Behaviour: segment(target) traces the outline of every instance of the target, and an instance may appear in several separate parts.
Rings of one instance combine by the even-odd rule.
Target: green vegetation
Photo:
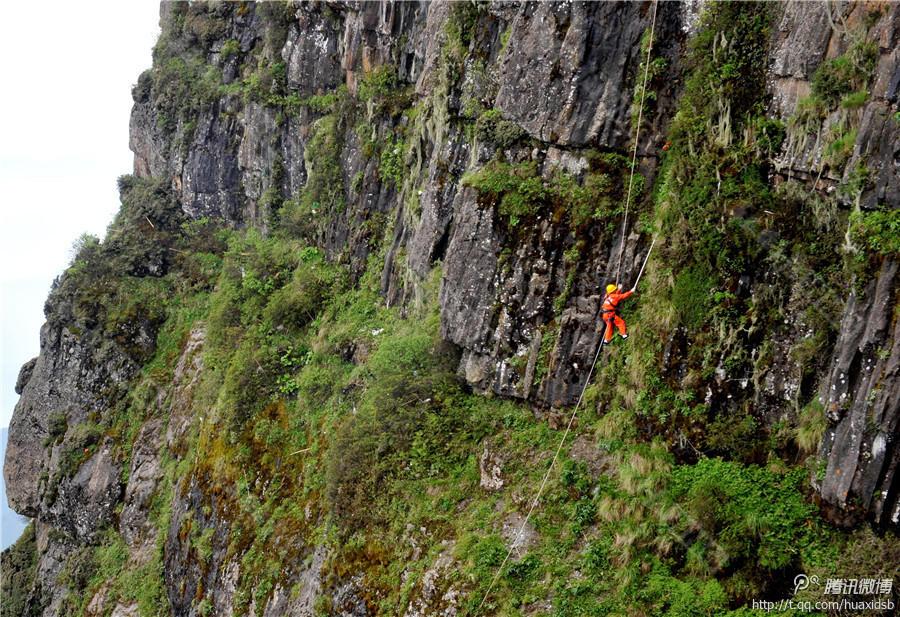
[[[215,554],[241,555],[242,573],[235,607],[245,611],[251,599],[261,608],[286,565],[299,560],[296,538],[331,536],[335,553],[328,576],[340,576],[363,567],[369,586],[380,594],[378,611],[395,614],[404,604],[444,539],[457,539],[454,554],[462,563],[459,580],[470,603],[476,602],[503,555],[504,543],[488,531],[510,511],[496,496],[479,490],[478,455],[487,436],[510,457],[503,474],[509,485],[527,493],[537,488],[544,466],[527,463],[532,456],[544,461],[559,435],[521,406],[465,393],[454,376],[455,354],[439,342],[433,280],[424,312],[406,319],[378,302],[377,261],[358,288],[348,288],[338,267],[326,263],[319,252],[291,241],[244,232],[230,235],[215,291],[208,299],[206,367],[198,405],[214,401],[220,413],[204,421],[190,449],[202,454],[170,477],[196,476],[218,501],[202,505],[203,517],[227,517],[235,531],[221,539],[194,520],[184,528],[196,562],[208,565]],[[507,568],[490,602],[493,612],[508,613],[545,596],[548,583],[555,586],[554,610],[559,614],[617,610],[634,601],[642,606],[689,610],[691,593],[700,593],[709,606],[722,609],[745,593],[698,573],[718,567],[708,554],[725,546],[732,564],[757,563],[776,569],[780,547],[813,519],[794,476],[784,478],[751,466],[714,461],[707,467],[673,467],[666,449],[619,441],[614,450],[617,474],[612,480],[590,474],[583,463],[567,458],[534,519],[541,540]],[[121,540],[111,533],[86,561],[79,578],[93,591],[101,580],[113,580],[112,597],[138,601],[142,615],[155,615],[160,607],[158,561],[135,571],[124,565]],[[729,530],[727,538],[743,538],[750,513],[773,494],[785,502],[774,511],[794,515],[771,541],[751,550],[742,544],[725,545],[717,529]],[[690,559],[665,547],[665,539],[706,519],[704,508],[722,508],[714,525],[697,538]],[[415,558],[403,538],[409,527],[430,529],[429,549]],[[158,347],[154,375],[176,360],[164,344]],[[185,316],[174,313],[160,331],[183,332]],[[548,335],[537,368],[539,376],[556,339]],[[580,585],[567,585],[574,567],[591,575]],[[412,582],[398,590],[399,568],[414,572]],[[709,478],[733,478],[718,487],[724,493],[709,494]],[[306,510],[328,508],[309,525]],[[653,565],[645,577],[636,565],[648,561]],[[197,609],[211,605],[198,591]],[[754,529],[776,524],[766,517]]]
[[[810,530],[809,524],[815,519],[816,507],[805,498],[801,490],[807,475],[802,467],[787,474],[774,473],[767,469],[754,466],[744,466],[715,459],[704,459],[694,465],[678,467],[674,472],[672,482],[676,499],[683,500],[690,524],[699,528],[700,538],[688,551],[688,558],[706,556],[708,563],[688,562],[691,568],[708,571],[739,568],[741,562],[747,562],[775,572],[790,565],[806,548],[817,541],[815,530]]]
[[[850,220],[850,235],[854,242],[863,247],[870,252],[885,257],[895,257],[900,255],[900,210],[893,208],[883,210],[867,211],[857,210],[852,213]]]
[[[802,452],[813,453],[819,446],[827,428],[827,422],[823,405],[817,399],[813,399],[802,411],[800,415],[795,439],[798,447]]]
[[[636,335],[627,367],[613,356],[599,378],[616,392],[611,408],[666,439],[681,458],[725,456],[728,465],[772,465],[791,474],[807,473],[802,460],[816,448],[825,426],[824,414],[815,414],[812,404],[823,355],[836,334],[833,316],[841,309],[838,294],[845,273],[839,251],[847,219],[830,198],[820,198],[789,183],[772,192],[767,181],[769,159],[780,150],[785,130],[765,117],[764,76],[760,68],[766,53],[771,15],[766,4],[721,4],[706,13],[688,59],[691,70],[670,132],[671,141],[654,195],[655,209],[651,226],[667,239],[650,260],[644,280],[648,282],[632,323]],[[777,333],[787,311],[799,316],[815,335],[797,341],[789,356],[802,383],[794,409],[807,409],[783,427],[769,425],[759,414],[761,401],[753,393],[773,364],[768,338]],[[740,570],[741,585],[761,591],[767,583],[759,568],[783,568],[762,554],[741,556],[756,565],[736,566],[732,560],[739,547],[727,547],[727,534],[746,539],[753,535],[737,528],[727,533],[718,526],[715,546],[694,545],[686,552],[685,571],[721,579],[723,564],[715,551],[727,553],[728,571]],[[679,346],[674,366],[659,366],[663,340]],[[752,596],[725,580],[724,589],[731,601]],[[752,272],[770,272],[770,280],[756,280]],[[802,484],[793,483],[795,496],[802,501]],[[804,211],[807,224],[797,225],[797,216]],[[778,234],[775,242],[767,241],[766,234]],[[681,505],[690,510],[690,499]]]
[[[541,333],[531,388],[557,371],[555,349],[565,330],[561,317],[595,244],[605,242],[621,218],[630,160],[618,153],[583,149],[577,175],[503,153],[526,140],[520,127],[478,102],[451,118],[447,100],[466,69],[485,6],[466,2],[451,4],[435,97],[412,106],[412,90],[389,64],[369,71],[353,96],[344,88],[303,98],[287,91],[286,68],[277,55],[289,6],[272,2],[256,9],[274,25],[258,46],[243,53],[236,40],[225,41],[219,57],[241,60],[239,78],[223,86],[219,72],[177,50],[176,35],[209,45],[227,35],[215,17],[245,5],[178,6],[159,46],[157,68],[137,83],[136,96],[154,98],[167,131],[185,125],[210,101],[223,97],[270,106],[281,118],[304,117],[311,130],[304,138],[307,183],[293,196],[274,188],[261,200],[274,213],[269,231],[218,228],[211,220],[186,220],[165,182],[123,177],[121,210],[104,241],[82,237],[71,266],[53,291],[49,316],[98,353],[124,353],[135,376],[129,386],[109,392],[108,410],[72,427],[61,412],[50,416],[50,437],[63,445],[61,475],[74,473],[108,436],[126,470],[138,431],[150,417],[166,420],[178,363],[193,333],[203,332],[202,371],[190,387],[187,432],[161,450],[163,476],[149,507],[158,542],[142,566],[130,562],[124,541],[113,527],[71,558],[60,580],[73,590],[64,608],[81,616],[96,593],[106,593],[109,601],[136,602],[141,617],[169,614],[163,571],[163,542],[177,542],[188,567],[203,575],[179,588],[202,616],[216,611],[204,577],[224,563],[240,563],[233,612],[262,615],[268,599],[310,560],[311,547],[325,546],[324,585],[330,590],[359,575],[371,614],[400,615],[427,583],[459,600],[460,615],[473,615],[508,550],[508,529],[516,529],[538,489],[562,434],[527,404],[473,393],[458,377],[459,350],[441,340],[437,303],[440,270],[416,284],[416,301],[389,308],[381,294],[386,247],[382,218],[363,211],[373,250],[365,267],[325,257],[326,222],[348,213],[346,191],[370,190],[374,166],[349,181],[341,163],[346,141],[356,143],[414,217],[425,142],[438,143],[450,127],[495,149],[495,159],[462,178],[511,234],[505,256],[546,220],[560,233],[565,279]],[[813,456],[828,425],[814,382],[835,332],[845,266],[837,248],[847,237],[872,260],[899,254],[900,225],[894,210],[841,212],[832,198],[816,196],[792,182],[771,190],[768,164],[785,139],[785,126],[766,117],[764,77],[773,9],[762,3],[711,4],[691,45],[684,96],[671,126],[671,143],[652,188],[637,174],[633,202],[641,230],[664,236],[648,266],[640,304],[626,308],[633,339],[608,351],[574,427],[579,446],[567,443],[530,522],[535,532],[505,566],[481,615],[747,615],[749,600],[781,596],[788,572],[824,576],[874,551],[889,555],[897,540],[835,531],[822,521],[808,491]],[[866,103],[866,50],[862,46],[844,61],[825,63],[814,85],[815,97],[849,113]],[[796,399],[774,425],[763,385],[777,353],[799,384]],[[485,449],[502,455],[502,490],[482,489],[479,460]],[[829,147],[830,165],[844,165],[856,135],[849,126]],[[816,334],[792,341],[784,324],[788,314]],[[648,88],[656,88],[666,62],[652,57]],[[26,579],[35,548],[18,549]],[[441,557],[451,565],[436,579],[426,573]],[[510,362],[524,379],[526,354]],[[62,477],[46,478],[49,498]],[[333,612],[326,599],[318,601],[320,614]]]
[[[842,100],[846,96],[856,92],[855,96],[859,94],[859,89],[865,87],[874,70],[878,54],[877,44],[873,41],[860,40],[856,43],[844,54],[833,59],[823,62],[813,75],[811,82],[813,95],[821,101],[827,109],[835,108]]]
[[[495,159],[477,171],[464,175],[462,183],[477,190],[482,205],[495,207],[510,229],[528,223],[532,223],[540,216],[551,217],[555,220],[566,219],[573,229],[581,231],[594,222],[606,222],[606,231],[611,231],[624,206],[615,196],[620,195],[625,185],[626,159],[619,154],[590,152],[586,156],[589,168],[581,180],[562,170],[555,170],[549,180],[541,176],[535,161],[512,164]],[[636,200],[643,190],[643,177],[635,175],[633,190]]]
[[[538,174],[536,163],[531,162],[514,165],[496,161],[478,171],[465,177],[463,183],[474,188],[487,200],[489,205],[497,204],[500,215],[504,217],[510,227],[515,227],[523,221],[530,221],[543,210],[549,197],[549,192],[545,186],[544,181]]]
[[[631,120],[632,129],[637,126],[639,114],[648,122],[650,114],[657,104],[657,93],[653,88],[659,86],[659,78],[664,74],[668,64],[665,58],[658,56],[654,56],[650,48],[651,40],[651,33],[648,28],[641,38],[640,53],[641,61],[634,76],[634,91],[632,99]],[[656,40],[652,43],[657,47],[660,41]],[[646,75],[646,89],[643,83]],[[642,99],[644,107],[640,108]],[[649,60],[648,65],[648,51],[650,51]]]
[[[65,434],[68,427],[67,418],[64,412],[53,412],[48,419],[48,432],[50,441],[59,441]]]
[[[241,50],[239,41],[232,39],[228,39],[222,46],[220,52],[221,56],[223,60],[227,60],[239,54]]]
[[[804,144],[808,136],[819,132],[830,111],[840,108],[842,112],[837,122],[830,126],[824,142],[825,146],[823,164],[834,170],[841,169],[850,157],[857,135],[856,126],[859,120],[859,114],[849,113],[861,108],[869,98],[868,86],[874,72],[878,54],[877,43],[869,40],[867,33],[857,33],[853,35],[856,39],[844,54],[822,63],[813,75],[811,81],[811,94],[798,102],[796,113],[789,123],[794,143]]]
[[[76,554],[70,557],[58,581],[70,589],[84,591],[71,593],[64,599],[63,608],[66,614],[84,615],[95,593],[105,593],[107,605],[111,609],[116,602],[135,603],[141,617],[161,617],[169,613],[168,600],[163,584],[162,555],[162,544],[158,545],[149,562],[139,567],[128,567],[128,549],[123,540],[115,530],[109,528],[97,546],[83,548]]]
[[[383,182],[387,183],[391,183],[396,187],[401,187],[403,183],[406,168],[404,164],[405,144],[402,139],[397,139],[386,142],[381,153],[379,164],[379,174]]]
[[[68,329],[78,336],[89,336],[115,342],[137,363],[147,362],[153,352],[153,340],[166,315],[165,297],[177,291],[187,294],[208,284],[210,247],[215,251],[215,241],[208,229],[199,230],[193,239],[182,229],[183,215],[169,192],[160,182],[125,176],[119,180],[123,206],[110,227],[102,244],[94,239],[79,242],[72,264],[51,295],[48,305],[52,307],[50,319],[66,319]]]
[[[492,144],[501,149],[508,148],[525,135],[524,130],[515,123],[504,119],[501,112],[495,109],[484,111],[477,119],[475,125],[475,135],[479,142]]]
[[[358,90],[358,95],[361,101],[366,102],[376,99],[384,99],[393,95],[399,86],[399,84],[396,68],[391,65],[382,65],[368,74],[361,80]]]
[[[849,130],[832,137],[824,151],[824,160],[830,167],[835,169],[843,167],[849,159],[856,141],[857,135],[857,130]]]
[[[335,113],[321,118],[313,126],[312,135],[304,153],[304,157],[308,176],[306,184],[299,198],[286,201],[279,214],[281,227],[288,233],[297,237],[312,238],[319,227],[319,220],[328,215],[334,215],[342,212],[345,206],[344,183],[341,166],[341,150],[343,142],[343,127],[340,119]]]
[[[32,522],[25,530],[20,538],[11,546],[2,552],[2,567],[0,567],[0,595],[3,599],[0,603],[0,617],[35,617],[40,614],[40,607],[29,601],[29,595],[32,585],[35,581],[38,555],[34,525]]]

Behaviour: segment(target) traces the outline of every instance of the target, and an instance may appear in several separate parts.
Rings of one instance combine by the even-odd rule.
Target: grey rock
[[[838,3],[832,4],[809,2],[788,2],[784,6],[780,20],[774,34],[771,55],[771,71],[775,77],[787,77],[808,80],[824,59],[831,33],[830,22],[839,19],[840,8]]]
[[[638,3],[523,3],[513,22],[507,50],[501,61],[500,84],[496,106],[534,137],[543,141],[572,146],[594,143],[608,147],[622,147],[629,139],[628,118],[633,90],[622,85],[631,83],[638,61],[640,38],[650,23],[649,5]],[[659,36],[667,30],[662,26],[668,21],[677,24],[680,20],[675,4],[663,3],[659,5]]]
[[[268,227],[270,212],[261,210],[260,199],[269,187],[281,192],[282,186],[273,186],[272,172],[279,150],[277,142],[272,143],[272,135],[279,135],[280,131],[276,131],[276,110],[262,106],[256,103],[249,103],[244,111],[243,134],[237,154],[237,159],[241,174],[241,181],[244,192],[252,205],[248,208],[249,212],[247,223],[264,230]]]
[[[113,520],[114,510],[119,500],[122,489],[120,481],[121,469],[118,463],[113,460],[112,451],[113,443],[108,439],[98,451],[83,463],[72,478],[65,478],[60,481],[57,491],[57,496],[53,503],[40,514],[41,518],[81,542],[91,542]]]
[[[864,165],[870,173],[867,186],[860,199],[860,205],[864,208],[876,208],[882,205],[896,208],[900,201],[900,124],[894,118],[895,111],[885,103],[874,102],[866,106],[860,123],[854,152],[845,169],[852,170],[859,165]]]
[[[323,4],[310,4],[302,4],[297,12],[297,21],[290,26],[287,41],[281,53],[287,67],[288,87],[303,96],[314,94],[321,94],[338,86],[343,80],[339,50],[341,24]]]
[[[429,163],[427,178],[419,196],[419,202],[421,213],[418,223],[408,243],[409,266],[423,279],[432,265],[443,258],[447,247],[449,226],[455,211],[455,198],[459,188],[458,179],[462,174],[465,167],[468,150],[465,140],[458,134],[449,135],[447,143],[434,144]]]
[[[55,316],[41,328],[41,353],[32,365],[30,377],[24,385],[10,423],[9,438],[4,465],[4,473],[9,503],[17,512],[32,517],[38,516],[44,484],[39,481],[43,473],[50,478],[57,472],[55,462],[51,463],[51,452],[43,446],[49,435],[49,421],[52,413],[64,414],[69,427],[84,422],[91,411],[104,412],[108,403],[104,395],[111,386],[125,383],[135,372],[135,364],[114,346],[107,344],[102,346],[86,337],[75,337]],[[51,311],[56,311],[51,301],[47,301]]]
[[[897,471],[900,455],[896,439],[900,416],[900,324],[894,317],[898,264],[887,259],[876,280],[871,281],[861,296],[851,295],[841,322],[841,334],[835,346],[835,354],[829,374],[823,382],[820,396],[828,415],[836,424],[830,428],[823,442],[820,454],[827,459],[827,469],[820,489],[823,501],[835,507],[829,514],[838,522],[849,522],[871,512],[876,521],[897,523],[900,519]]]
[[[583,435],[579,435],[574,439],[570,448],[569,455],[572,459],[584,463],[594,478],[602,474],[612,474],[615,470],[614,462],[611,456],[589,438]]]
[[[440,294],[442,336],[463,348],[480,350],[489,334],[495,309],[493,305],[498,246],[493,233],[494,219],[494,210],[479,207],[474,189],[465,189],[457,195],[454,205],[456,223],[451,234],[444,263],[444,271]]]
[[[387,64],[395,65],[399,79],[410,83],[415,82],[423,65],[424,31],[426,23],[426,14],[434,10],[435,3],[418,0],[410,2],[391,3],[353,2],[353,9],[344,16],[344,36],[342,41],[343,55],[341,63],[346,70],[344,77],[351,91],[355,91],[361,77],[371,72],[374,68]]]
[[[217,506],[218,498],[204,494],[195,475],[184,479],[183,485],[176,488],[172,508],[172,515],[164,546],[164,578],[171,609],[175,615],[194,615],[194,600],[200,588],[205,592],[200,596],[209,599],[217,614],[222,614],[233,602],[232,573],[226,560],[227,539],[230,532],[231,522],[223,518]],[[190,534],[186,536],[181,533],[182,527],[190,529],[192,534],[200,534],[209,527],[214,530],[210,540],[211,552],[208,562],[201,562],[192,545]]]
[[[119,519],[119,530],[131,549],[136,563],[142,563],[148,559],[155,544],[155,530],[149,520],[149,513],[151,501],[162,473],[159,458],[163,423],[161,419],[152,419],[144,424],[134,442],[128,483],[125,489],[122,509]]]
[[[129,604],[118,604],[112,609],[111,617],[138,617],[140,614],[138,605],[134,602]]]
[[[347,581],[339,585],[333,594],[332,609],[335,615],[342,617],[367,617],[369,613],[365,600],[363,596],[364,584],[362,575],[356,575]]]
[[[14,390],[17,394],[21,395],[32,375],[38,358],[35,357],[23,364],[19,372],[15,385]]]
[[[832,110],[822,122],[804,130],[801,126],[790,130],[782,152],[774,163],[783,175],[819,183],[817,188],[835,188],[840,182],[849,180],[850,174],[860,163],[871,169],[870,179],[861,196],[861,204],[870,208],[880,203],[894,203],[898,195],[898,180],[894,155],[900,142],[900,127],[892,120],[890,111],[897,89],[897,37],[900,9],[896,4],[889,4],[869,30],[869,36],[879,42],[879,50],[868,101],[858,113],[839,109]],[[846,52],[852,41],[847,29],[857,31],[868,18],[867,8],[862,3],[784,3],[779,27],[773,35],[769,87],[772,97],[771,112],[789,125],[800,101],[811,94],[811,81],[816,68],[824,62]],[[851,128],[858,132],[851,159],[838,169],[831,169],[826,152],[832,134],[845,134]],[[830,24],[847,24],[834,27]]]
[[[237,120],[230,114],[222,113],[229,102],[222,100],[207,112],[201,114],[197,121],[192,144],[188,151],[177,187],[180,183],[182,207],[187,214],[194,218],[210,216],[228,221],[241,222],[243,218],[243,209],[247,197],[240,186],[241,176],[238,160],[237,136],[240,130]]]
[[[496,156],[489,144],[472,143],[462,111],[468,102],[478,110],[495,108],[529,135],[500,154],[511,162],[536,161],[545,179],[559,168],[577,176],[585,171],[588,147],[625,152],[631,140],[630,111],[641,36],[649,25],[653,3],[493,3],[476,11],[469,48],[479,52],[449,74],[441,56],[452,6],[449,2],[376,3],[348,1],[297,4],[284,25],[285,47],[263,50],[265,58],[285,61],[288,92],[303,97],[343,86],[355,93],[362,79],[387,63],[396,67],[400,87],[415,97],[420,117],[369,118],[369,109],[342,120],[340,161],[345,207],[321,222],[311,240],[332,259],[349,265],[354,282],[389,231],[381,284],[387,304],[407,307],[420,299],[423,280],[443,261],[440,300],[442,337],[460,348],[459,374],[477,391],[522,399],[541,409],[571,406],[584,386],[597,346],[598,285],[617,276],[619,256],[626,281],[640,265],[647,242],[633,227],[587,231],[577,264],[568,264],[562,255],[576,243],[569,229],[546,213],[525,228],[513,229],[460,178]],[[164,445],[176,457],[186,455],[187,435],[204,410],[194,408],[194,393],[203,371],[203,327],[191,331],[172,379],[148,405],[148,417],[133,447],[127,486],[120,486],[120,465],[108,441],[68,478],[58,473],[77,426],[111,407],[105,392],[125,387],[139,368],[130,356],[92,332],[77,332],[66,299],[53,294],[41,338],[41,355],[23,367],[15,388],[22,395],[13,418],[4,471],[13,507],[36,518],[41,552],[35,596],[46,602],[45,616],[58,615],[67,590],[54,582],[72,555],[84,550],[104,525],[117,523],[135,563],[144,563],[154,546],[146,511],[161,478],[159,449]],[[306,184],[309,133],[322,112],[303,108],[287,117],[271,107],[230,95],[188,110],[174,124],[161,122],[157,97],[145,76],[134,93],[130,139],[136,175],[164,179],[187,214],[270,231],[272,218],[263,198],[268,191],[296,199]],[[886,261],[876,281],[846,303],[840,337],[819,392],[832,422],[820,452],[828,467],[819,488],[829,516],[842,523],[868,516],[883,524],[898,522],[898,325],[891,320],[897,292],[896,263]],[[200,587],[217,615],[231,615],[241,573],[239,559],[226,556],[230,523],[219,496],[204,493],[202,478],[181,478],[163,551],[167,589],[175,615],[194,615]],[[859,204],[865,209],[900,202],[897,174],[898,129],[893,117],[900,87],[897,44],[900,5],[889,5],[869,32],[880,52],[867,103],[852,120],[858,133],[851,159],[842,170],[824,170],[820,186],[837,185],[860,162],[871,171]],[[823,61],[846,50],[848,37],[829,26],[829,13],[859,24],[865,4],[783,4],[772,40],[769,74],[773,116],[786,121],[809,91],[812,73]],[[298,547],[309,561],[285,574],[262,609],[264,615],[311,615],[317,598],[329,595],[335,614],[368,615],[366,582],[361,575],[335,581],[323,579],[327,547]],[[803,320],[791,318],[773,334],[776,360],[755,384],[718,366],[707,401],[724,409],[735,388],[753,388],[755,410],[768,422],[790,414],[804,388],[788,351],[805,336]],[[277,40],[253,4],[211,3],[221,30],[210,41],[187,35],[170,41],[175,53],[200,53],[232,84],[250,67],[241,64],[259,40]],[[651,182],[657,165],[652,149],[670,118],[680,80],[683,38],[695,31],[700,3],[658,3],[657,49],[670,63],[639,151],[639,171]],[[454,565],[449,547],[428,569],[406,610],[408,615],[455,614],[459,591],[449,584]],[[380,178],[378,157],[369,157],[354,124],[365,122],[377,139],[403,132],[410,144],[409,176],[396,186]],[[781,172],[812,181],[822,168],[824,141],[807,136],[789,142],[780,160]],[[198,564],[195,551],[179,533],[188,520],[199,529],[214,529],[210,564]],[[485,490],[503,488],[502,457],[487,444],[479,460]],[[664,369],[676,383],[686,376],[678,358],[690,341],[678,331],[665,342]],[[570,452],[596,475],[609,472],[609,460],[591,442],[577,439]],[[538,538],[533,527],[513,543],[525,517],[515,512],[504,520],[502,534],[517,556]],[[171,27],[187,5],[163,2],[160,20]],[[70,431],[48,440],[52,415],[63,414]],[[240,53],[227,60],[221,52],[227,40],[237,40]],[[843,120],[838,110],[825,121],[823,131]],[[753,293],[753,277],[748,273],[739,293]],[[59,478],[55,498],[47,492],[48,478]],[[134,606],[101,607],[128,616]]]
[[[193,329],[189,335],[175,369],[173,376],[173,386],[172,395],[169,402],[169,418],[165,436],[165,444],[179,453],[183,447],[182,441],[186,432],[195,418],[193,412],[192,403],[194,390],[201,376],[203,365],[203,356],[202,352],[205,339],[205,331],[202,326]]]
[[[54,527],[39,520],[35,520],[35,526],[39,558],[35,575],[35,587],[32,591],[32,598],[35,605],[44,607],[41,617],[55,617],[59,615],[62,603],[69,591],[67,587],[58,583],[59,576],[66,564],[68,559],[79,549],[79,545],[72,539],[55,531]]]
[[[135,102],[130,115],[129,146],[134,155],[134,174],[141,177],[168,177],[168,156],[166,138],[161,129],[157,126],[155,112],[149,101]]]
[[[434,615],[445,617],[454,617],[458,614],[457,601],[459,593],[453,586],[447,584],[447,580],[451,575],[456,564],[453,554],[454,543],[446,543],[447,547],[440,553],[431,566],[423,574],[418,592],[410,602],[403,617],[423,617]]]
[[[322,570],[327,556],[327,550],[324,545],[319,545],[308,559],[292,589],[281,585],[277,585],[263,613],[263,617],[278,617],[283,615],[287,617],[313,617],[315,613],[315,601],[323,592]]]
[[[479,459],[480,479],[480,486],[485,489],[493,491],[501,489],[504,484],[502,477],[503,457],[498,454],[494,449],[490,448],[488,443],[486,442],[482,453]]]
[[[525,516],[517,512],[512,512],[503,519],[501,531],[501,536],[505,539],[508,549],[512,550],[511,559],[516,560],[524,555],[528,549],[536,544],[539,538],[538,532],[530,521],[526,520]]]

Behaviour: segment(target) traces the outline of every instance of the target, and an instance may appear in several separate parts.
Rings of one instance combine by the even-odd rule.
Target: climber
[[[621,285],[615,284],[608,284],[606,288],[606,294],[603,300],[602,306],[601,317],[605,325],[604,334],[602,344],[608,344],[612,341],[614,325],[618,330],[623,340],[628,338],[627,330],[625,321],[618,315],[617,311],[619,302],[631,296],[635,292],[634,288],[626,292],[621,292]]]

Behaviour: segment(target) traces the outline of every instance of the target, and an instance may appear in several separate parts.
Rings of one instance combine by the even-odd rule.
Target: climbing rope
[[[514,549],[518,543],[531,516],[539,501],[551,473],[557,461],[562,448],[569,434],[597,363],[603,345],[598,343],[598,349],[592,362],[583,388],[570,417],[563,435],[540,485],[538,492],[531,504],[526,516],[515,537],[507,553],[490,583],[488,588],[478,608],[479,613],[486,602],[493,587],[499,578]],[[635,282],[634,287],[636,288],[651,254],[655,241],[655,237],[651,243]]]
[[[586,380],[549,467],[544,475],[536,495],[508,551],[492,579],[475,614],[480,613],[518,543],[543,493],[550,475],[556,463],[574,422],[600,355],[603,345],[598,342],[598,348],[591,364]],[[628,187],[616,279],[617,285],[621,269],[622,257],[634,176],[646,88],[657,13],[657,0],[653,4],[653,13],[651,23],[650,38],[648,46],[638,119],[636,130],[629,183]],[[654,238],[634,285],[636,287],[644,270],[655,240]]]
[[[645,68],[641,93],[638,118],[635,130],[635,135],[629,180],[626,199],[625,211],[622,228],[616,277],[616,285],[619,283],[625,243],[625,235],[627,227],[629,208],[632,194],[633,182],[636,164],[636,159],[639,141],[646,90],[649,71],[651,52],[653,44],[658,0],[653,4],[654,8],[652,17],[650,35],[645,63]]]
[[[645,257],[636,279],[633,286],[633,289],[636,289],[643,273],[655,243],[655,237],[651,240],[651,244]]]
[[[571,415],[562,438],[557,448],[549,466],[543,478],[536,496],[532,502],[527,514],[514,539],[507,553],[490,583],[476,613],[479,613],[486,602],[493,587],[499,578],[514,549],[517,545],[532,514],[537,505],[567,437],[570,432],[578,410],[582,401],[596,364],[603,346],[602,344],[598,344],[598,348],[592,363],[584,386]]]

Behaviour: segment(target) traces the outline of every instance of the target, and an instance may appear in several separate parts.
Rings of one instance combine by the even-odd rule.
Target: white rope
[[[625,213],[623,221],[617,270],[616,277],[616,285],[618,285],[620,278],[623,253],[624,253],[625,237],[627,226],[636,162],[645,96],[647,89],[647,83],[649,71],[651,53],[653,42],[657,12],[657,2],[654,2],[654,8],[651,25],[650,36],[645,64],[645,69],[641,94],[638,119],[635,129],[635,136],[629,181],[626,198]]]
[[[633,285],[633,289],[636,289],[648,261],[654,245],[655,243],[655,238],[653,238],[650,247],[646,256],[639,271],[638,275]]]
[[[476,612],[479,613],[486,602],[492,589],[501,575],[504,567],[508,561],[513,551],[517,545],[532,514],[537,505],[567,437],[570,431],[588,385],[603,346],[601,339],[583,388],[571,415],[562,438],[556,450],[549,467],[542,480],[539,490],[532,503],[525,518],[508,551],[492,580]]]

